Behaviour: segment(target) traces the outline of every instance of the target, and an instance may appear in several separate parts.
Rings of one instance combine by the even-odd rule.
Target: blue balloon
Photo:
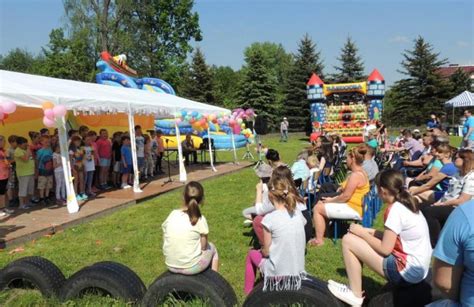
[[[184,117],[188,114],[187,113],[186,111],[182,111],[181,113],[183,118]]]
[[[191,113],[192,117],[196,118],[198,116],[198,112],[194,111]]]

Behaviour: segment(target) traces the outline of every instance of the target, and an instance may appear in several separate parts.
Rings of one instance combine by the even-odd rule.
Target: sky
[[[311,36],[322,56],[325,67],[325,73],[333,73],[340,50],[349,35],[355,40],[364,63],[367,75],[375,67],[381,72],[389,85],[403,76],[397,71],[403,58],[402,51],[413,48],[413,40],[421,34],[443,58],[448,58],[450,63],[474,65],[474,1],[462,0],[458,1],[444,0],[354,1],[262,0],[197,0],[194,9],[199,14],[203,40],[193,45],[202,47],[208,64],[227,65],[235,69],[240,68],[244,62],[243,50],[252,43],[266,41],[280,43],[290,52],[296,52],[298,41],[307,33]],[[62,0],[0,0],[0,54],[4,54],[16,47],[25,48],[37,54],[48,41],[51,29],[65,25],[64,13]]]

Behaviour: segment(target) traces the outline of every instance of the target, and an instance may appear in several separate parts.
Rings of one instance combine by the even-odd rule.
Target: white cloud
[[[389,42],[394,43],[399,43],[401,44],[410,42],[409,41],[409,40],[407,36],[400,35],[396,35],[398,36],[395,36],[389,39]]]
[[[458,41],[457,40],[456,45],[461,48],[469,47],[470,43],[469,45],[469,42],[463,41]]]

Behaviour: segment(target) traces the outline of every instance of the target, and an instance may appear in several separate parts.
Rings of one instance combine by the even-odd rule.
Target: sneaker
[[[249,219],[245,219],[247,220],[244,220],[243,225],[244,223],[244,226],[248,227],[252,225],[253,223],[253,221]]]
[[[77,194],[76,196],[76,200],[79,201],[83,201],[83,199],[80,194]]]
[[[88,196],[84,193],[82,193],[81,196],[82,200],[87,200],[88,198]]]
[[[2,211],[0,211],[0,217],[4,217],[8,215],[6,212]]]
[[[127,184],[122,184],[121,187],[121,189],[128,189],[132,187],[133,186],[131,186]]]
[[[347,288],[349,287],[345,284],[340,283],[330,279],[329,281],[328,279],[328,284],[338,287],[343,288]]]
[[[328,283],[328,288],[331,293],[336,297],[342,301],[352,306],[362,306],[364,299],[363,297],[360,298],[355,296],[351,289],[348,287],[342,287]]]

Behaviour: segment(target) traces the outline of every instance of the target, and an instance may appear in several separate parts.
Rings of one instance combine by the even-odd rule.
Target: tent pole
[[[210,157],[210,161],[211,167],[214,172],[217,172],[216,167],[215,169],[214,164],[212,150],[212,143],[210,129],[210,125],[208,125],[208,130],[207,128],[208,135],[209,151]]]
[[[58,121],[58,132],[59,142],[61,154],[61,158],[63,169],[63,173],[65,181],[66,190],[67,208],[69,213],[77,213],[79,210],[79,206],[76,197],[71,170],[71,163],[69,158],[68,145],[68,141],[66,129],[66,121],[65,117],[61,117]]]
[[[234,135],[232,130],[231,132],[231,137],[233,152],[234,160],[234,164],[239,164],[237,160],[237,155],[236,151],[235,140]]]
[[[187,180],[187,175],[185,167],[183,161],[183,155],[181,142],[181,138],[178,124],[177,124],[175,120],[175,126],[177,142],[178,151],[179,171],[179,181],[185,183]]]
[[[133,192],[138,193],[142,192],[139,185],[139,178],[140,174],[138,168],[137,156],[136,147],[135,126],[134,120],[134,116],[131,109],[131,105],[132,104],[128,103],[128,111],[129,130],[131,143],[132,159],[133,169],[134,173]]]

